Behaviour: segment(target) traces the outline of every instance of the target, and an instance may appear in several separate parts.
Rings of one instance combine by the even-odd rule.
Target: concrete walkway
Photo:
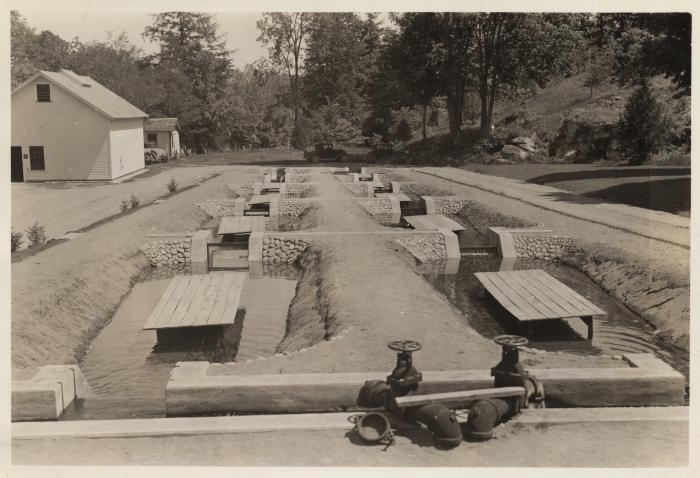
[[[13,424],[12,462],[19,465],[153,465],[318,466],[511,467],[680,467],[688,465],[688,432],[687,409],[671,407],[659,409],[599,409],[529,410],[495,430],[495,439],[487,442],[462,442],[459,447],[449,450],[435,448],[427,430],[403,423],[396,428],[396,445],[387,448],[363,443],[343,414],[282,415],[261,417],[215,417],[119,421],[85,423]]]
[[[533,184],[507,178],[485,175],[454,168],[417,168],[419,172],[432,175],[458,183],[495,193],[549,210],[599,224],[629,232],[642,236],[688,248],[690,244],[690,219],[665,212],[650,210],[622,204],[600,202],[549,186]]]

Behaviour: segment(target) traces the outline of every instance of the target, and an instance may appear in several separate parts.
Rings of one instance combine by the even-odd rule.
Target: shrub
[[[661,145],[668,129],[661,105],[654,97],[646,80],[643,80],[641,84],[628,100],[620,119],[618,126],[621,148],[624,155],[632,165],[642,164],[648,159],[651,153],[656,152]]]
[[[42,226],[36,221],[33,225],[29,226],[26,230],[26,236],[29,242],[29,247],[32,247],[43,244],[47,241],[47,237],[44,226]]]
[[[166,184],[167,188],[170,193],[174,193],[178,188],[178,186],[179,186],[177,182],[174,178],[174,176],[171,176],[171,180]]]
[[[139,201],[137,197],[133,195],[133,192],[130,199],[130,205],[133,209],[134,208],[138,207],[140,202]]]
[[[23,242],[23,235],[21,232],[17,232],[11,231],[11,252],[13,252],[17,251],[22,244]]]
[[[406,119],[401,119],[397,126],[396,134],[396,138],[401,141],[407,141],[411,139],[412,135],[412,131],[410,125]]]
[[[129,208],[130,206],[130,202],[126,200],[123,199],[120,204],[120,209],[122,213],[126,212]]]

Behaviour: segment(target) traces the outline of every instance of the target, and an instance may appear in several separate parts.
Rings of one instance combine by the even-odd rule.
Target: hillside
[[[496,104],[491,140],[481,140],[478,129],[478,116],[471,122],[464,125],[461,139],[456,147],[449,143],[446,129],[428,129],[433,135],[424,140],[415,140],[406,145],[411,156],[402,160],[419,164],[451,164],[474,163],[481,164],[521,162],[540,162],[587,163],[606,160],[618,163],[620,159],[615,136],[615,127],[627,100],[635,89],[608,84],[594,90],[592,95],[583,85],[584,78],[582,74],[551,82],[546,88],[537,90],[524,101],[505,101]],[[658,100],[665,108],[672,138],[675,144],[656,154],[652,159],[653,163],[668,165],[689,165],[690,97],[677,97],[677,89],[664,77],[656,77],[651,82],[652,89]],[[515,138],[530,138],[526,156],[509,144]],[[414,138],[420,135],[416,131]]]

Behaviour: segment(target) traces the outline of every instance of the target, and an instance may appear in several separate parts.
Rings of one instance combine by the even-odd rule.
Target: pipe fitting
[[[446,448],[453,448],[457,446],[462,442],[463,438],[461,427],[453,411],[441,404],[428,404],[416,409],[407,410],[406,416],[424,424],[430,432],[436,444]]]
[[[361,407],[366,408],[387,408],[393,396],[391,388],[386,382],[378,380],[373,380],[371,381],[366,381],[360,390],[356,403]]]
[[[488,440],[493,437],[494,427],[501,422],[512,413],[511,406],[507,401],[500,399],[488,399],[478,401],[473,405],[469,412],[465,432],[466,437],[473,440],[482,441]]]

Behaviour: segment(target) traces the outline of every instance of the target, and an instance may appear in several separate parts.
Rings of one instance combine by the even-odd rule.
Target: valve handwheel
[[[389,349],[399,352],[414,352],[420,350],[422,347],[420,343],[416,341],[412,340],[398,340],[387,343]]]
[[[500,335],[494,338],[495,343],[502,346],[509,346],[518,347],[527,345],[529,342],[527,338],[521,336],[515,335]]]

